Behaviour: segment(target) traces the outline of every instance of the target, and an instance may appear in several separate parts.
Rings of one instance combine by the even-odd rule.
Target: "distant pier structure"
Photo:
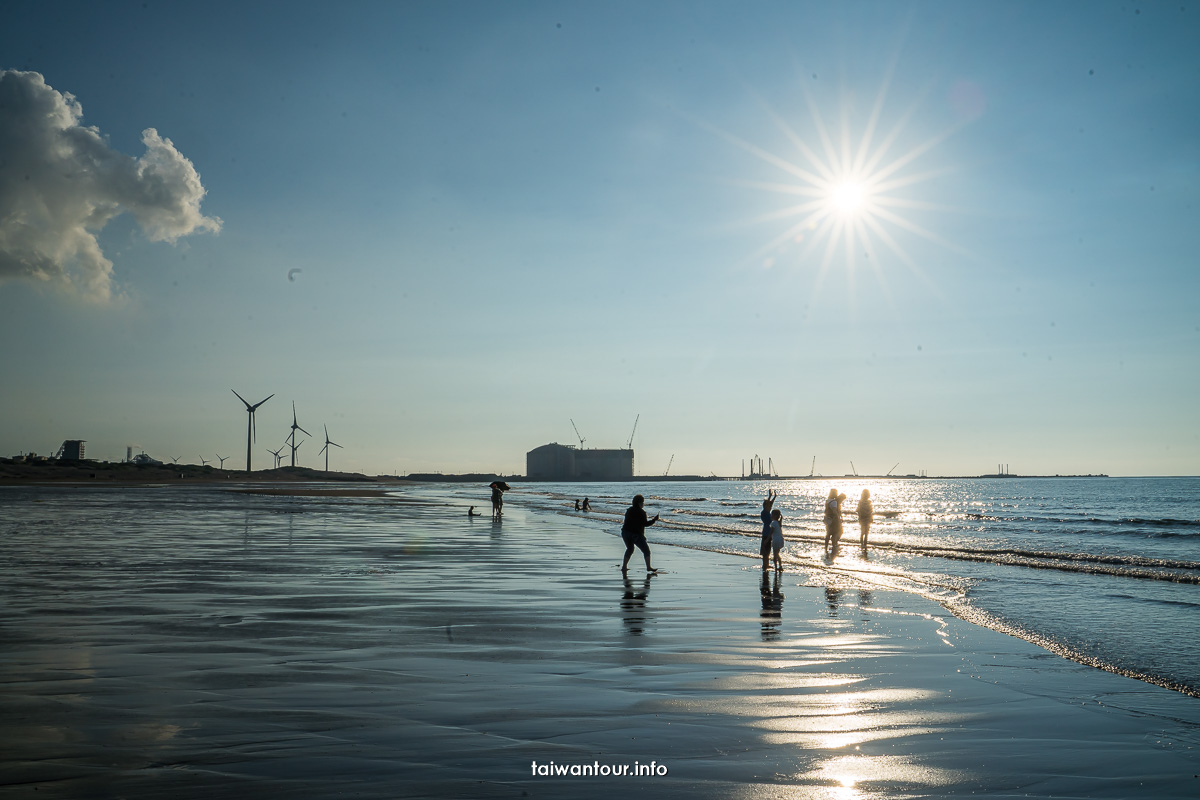
[[[536,448],[526,453],[526,478],[534,480],[581,481],[614,481],[633,479],[634,453],[633,449],[584,449],[573,446],[551,443]]]

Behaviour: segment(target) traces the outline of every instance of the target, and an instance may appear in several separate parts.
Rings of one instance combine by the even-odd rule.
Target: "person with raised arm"
[[[622,564],[622,574],[626,573],[628,564],[635,547],[639,548],[643,553],[647,571],[653,573],[658,571],[651,566],[651,554],[645,535],[645,528],[655,524],[659,519],[658,513],[650,520],[644,508],[644,496],[639,494],[634,496],[631,506],[626,511],[622,528],[622,538],[626,546],[625,552]]]
[[[762,568],[764,572],[768,570],[769,560],[772,550],[772,507],[778,495],[768,488],[768,496],[763,501],[763,505],[760,517],[763,526],[761,535],[760,550],[762,561]]]

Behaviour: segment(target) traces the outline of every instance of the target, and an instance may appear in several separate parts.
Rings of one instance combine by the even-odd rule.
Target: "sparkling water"
[[[900,589],[929,596],[963,618],[1027,639],[1070,658],[1200,696],[1200,478],[1099,478],[871,479],[850,477],[837,480],[668,482],[522,485],[509,495],[508,503],[526,503],[549,512],[574,514],[574,500],[588,495],[593,511],[584,515],[606,532],[618,534],[622,515],[634,492],[645,494],[648,514],[662,513],[662,522],[648,530],[649,541],[758,558],[761,503],[769,488],[780,493],[775,506],[783,512],[787,568],[800,572],[811,585]],[[843,540],[836,557],[824,553],[823,502],[832,487],[847,495]],[[863,488],[871,491],[875,515],[866,552],[859,548],[859,530],[854,509]],[[656,565],[669,566],[669,552],[655,554]],[[453,490],[465,497],[478,489],[462,487]]]

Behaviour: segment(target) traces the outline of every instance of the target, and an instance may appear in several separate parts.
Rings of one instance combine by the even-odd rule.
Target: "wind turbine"
[[[228,459],[230,457],[222,457],[218,455],[220,454],[216,454],[216,458],[220,461],[220,469],[223,469],[223,465],[224,461]]]
[[[320,452],[325,453],[325,472],[329,471],[328,463],[329,453],[328,449],[330,445],[342,448],[341,445],[331,441],[328,436],[327,424],[325,427],[324,425],[325,433],[325,445]]]
[[[198,457],[200,458],[202,466],[206,466],[209,462],[202,456]]]
[[[291,428],[292,432],[290,436],[292,441],[291,446],[291,466],[295,467],[295,455],[299,445],[295,442],[295,432],[298,430],[311,437],[311,434],[298,425],[296,414],[295,405],[293,401],[293,422]]]
[[[171,457],[174,464],[178,464],[179,458],[180,457]]]
[[[236,396],[245,404],[248,415],[247,442],[247,449],[246,470],[248,474],[251,470],[251,443],[256,438],[255,434],[254,413],[258,408],[274,396],[273,394],[256,404],[252,405],[243,398],[235,391],[231,389]]]
[[[273,450],[267,449],[267,452],[271,453],[275,458],[275,462],[274,467],[278,468],[282,457],[281,454],[284,449],[287,445],[286,441],[278,450]]]

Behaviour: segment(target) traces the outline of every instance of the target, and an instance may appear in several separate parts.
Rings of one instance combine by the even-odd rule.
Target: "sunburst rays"
[[[928,167],[930,152],[960,129],[964,122],[903,147],[921,102],[920,96],[899,115],[889,116],[887,102],[895,66],[888,70],[862,124],[854,122],[849,95],[843,91],[838,101],[836,129],[827,123],[827,116],[803,80],[799,82],[807,117],[804,133],[763,100],[763,108],[791,149],[779,154],[713,125],[704,126],[740,149],[780,171],[783,176],[773,181],[738,180],[736,184],[789,198],[782,206],[747,221],[753,224],[783,226],[749,256],[750,261],[772,266],[789,260],[801,268],[815,268],[815,282],[818,287],[836,265],[844,267],[851,292],[861,262],[866,262],[889,297],[886,265],[894,259],[934,291],[935,284],[904,246],[912,236],[966,256],[970,253],[915,220],[925,212],[950,212],[956,209],[911,196],[916,186],[949,173],[948,167]]]

